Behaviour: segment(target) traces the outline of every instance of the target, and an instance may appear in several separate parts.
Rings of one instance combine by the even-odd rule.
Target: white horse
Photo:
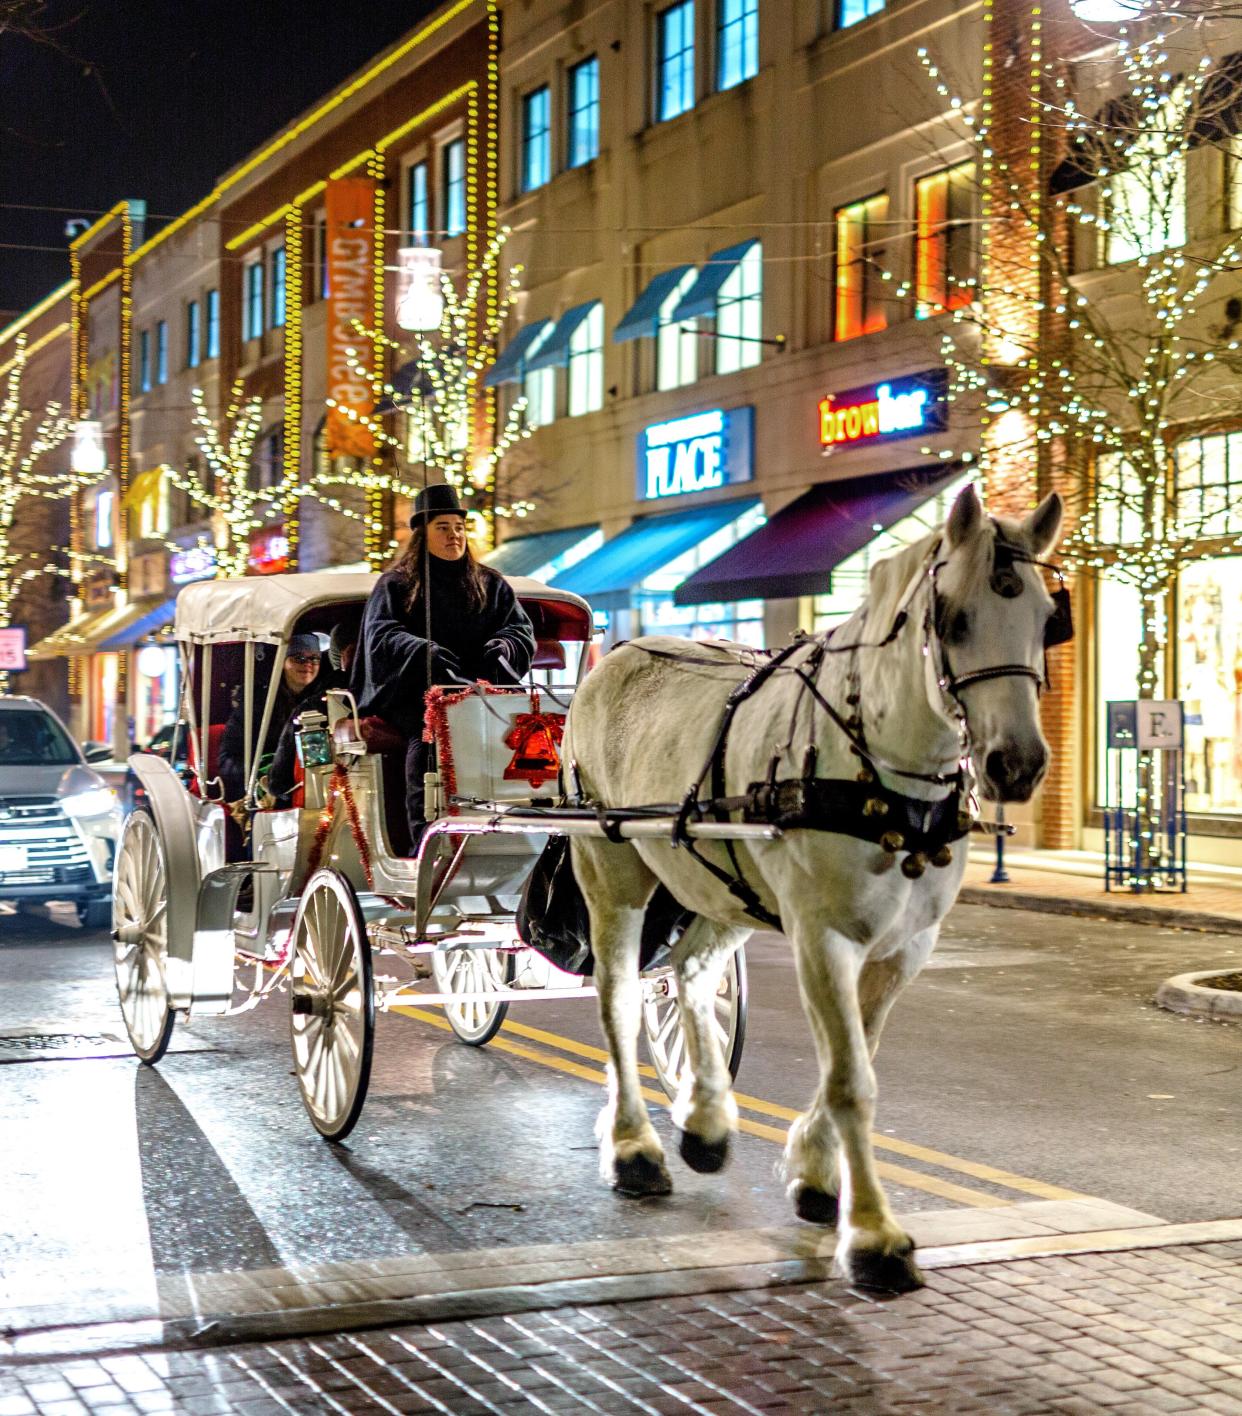
[[[668,1194],[672,1184],[641,1094],[636,1049],[640,1018],[639,951],[642,920],[658,881],[695,917],[672,954],[690,1072],[674,1111],[685,1162],[703,1172],[723,1166],[737,1114],[729,1075],[713,1025],[713,1002],[724,965],[765,912],[778,916],[795,952],[800,990],[818,1053],[821,1074],[811,1105],[789,1128],[784,1175],[801,1218],[840,1227],[836,1261],[852,1283],[897,1292],[921,1285],[911,1240],[894,1218],[877,1176],[870,1137],[877,1089],[871,1059],[895,996],[926,964],[967,864],[966,840],[917,859],[897,845],[825,829],[792,829],[771,841],[699,842],[694,849],[727,877],[743,876],[742,897],[686,849],[659,842],[573,838],[573,864],[589,910],[602,1024],[610,1055],[610,1097],[598,1125],[603,1177],[626,1195]],[[889,802],[867,800],[859,816],[898,811],[892,793],[911,799],[904,821],[945,802],[956,812],[965,755],[986,798],[1000,801],[1027,800],[1046,771],[1048,752],[1037,711],[1051,601],[1036,565],[1058,538],[1063,507],[1054,493],[1022,522],[987,518],[972,487],[956,499],[944,529],[874,566],[864,606],[830,637],[806,640],[736,710],[723,755],[723,795],[737,799],[768,778],[814,778],[877,783]],[[569,712],[563,752],[587,801],[613,807],[668,802],[690,789],[713,750],[729,695],[748,674],[738,650],[652,636],[618,648],[587,676]]]

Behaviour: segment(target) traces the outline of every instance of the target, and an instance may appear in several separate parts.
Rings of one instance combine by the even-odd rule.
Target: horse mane
[[[879,638],[888,633],[913,579],[926,564],[933,547],[942,537],[943,527],[872,565],[869,572],[867,596],[864,607],[871,632]]]

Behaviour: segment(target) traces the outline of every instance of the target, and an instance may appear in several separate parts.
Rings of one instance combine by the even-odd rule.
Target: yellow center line
[[[503,1035],[509,1031],[539,1039],[557,1039],[554,1044],[565,1051],[606,1062],[607,1054],[596,1048],[519,1024],[507,1022],[501,1032],[488,1043],[488,1047],[607,1088],[607,1078],[604,1072],[568,1058],[558,1057],[512,1041]],[[970,1207],[991,1208],[1006,1203],[993,1195],[881,1160],[876,1168],[881,1178]],[[786,1131],[740,1115],[738,1131],[783,1145],[786,1140]],[[425,1023],[442,1031],[453,1032],[444,1015],[398,1004],[389,1010]],[[644,1086],[640,1090],[645,1099],[670,1109],[672,1104],[663,1091]],[[640,1067],[643,1073],[654,1076],[652,1068]],[[798,1114],[789,1111],[787,1120]]]

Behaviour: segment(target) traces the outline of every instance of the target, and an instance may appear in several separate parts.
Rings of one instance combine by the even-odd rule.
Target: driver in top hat
[[[475,559],[466,538],[465,511],[453,486],[436,483],[418,493],[410,520],[411,536],[392,567],[378,578],[365,609],[351,680],[360,716],[379,716],[408,738],[406,768],[408,817],[414,851],[424,829],[424,777],[430,750],[422,741],[424,694],[428,685],[467,685],[479,680],[501,685],[521,683],[529,668],[536,644],[531,622],[504,577]]]

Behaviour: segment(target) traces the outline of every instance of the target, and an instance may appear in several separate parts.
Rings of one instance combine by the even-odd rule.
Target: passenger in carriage
[[[465,511],[453,486],[429,485],[418,495],[410,521],[412,535],[397,561],[375,584],[366,607],[351,680],[361,717],[382,717],[406,738],[407,809],[413,851],[424,830],[424,774],[430,763],[430,750],[422,741],[424,695],[429,683],[444,686],[469,684],[479,680],[499,684],[520,684],[529,668],[536,644],[531,622],[504,577],[474,559],[466,538]]]
[[[321,655],[318,636],[312,632],[293,635],[290,641],[273,710],[262,745],[256,749],[255,744],[270,681],[270,674],[256,673],[253,701],[253,725],[250,730],[252,750],[257,750],[260,763],[260,776],[267,770],[264,760],[272,755],[301,695],[309,689],[320,673]],[[239,689],[221,741],[218,771],[224,785],[226,802],[234,803],[246,795],[245,744],[246,730],[244,693]]]
[[[286,806],[297,783],[295,769],[297,757],[296,738],[299,715],[307,709],[327,713],[327,691],[349,688],[351,667],[356,650],[360,628],[358,624],[344,621],[334,626],[329,637],[328,662],[311,685],[298,696],[276,746],[270,770],[266,778],[267,795],[272,799],[270,804],[279,807]]]

